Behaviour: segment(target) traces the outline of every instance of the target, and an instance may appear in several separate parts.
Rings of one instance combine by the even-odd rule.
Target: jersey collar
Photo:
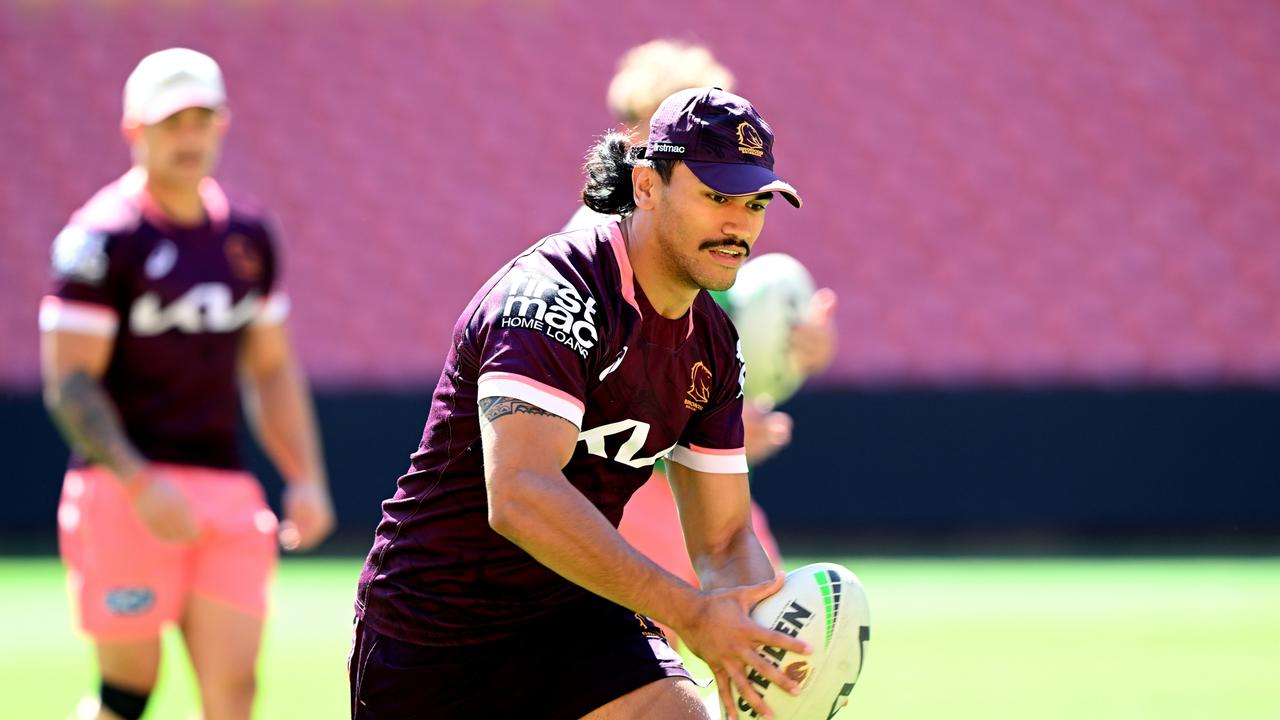
[[[618,266],[620,279],[620,292],[627,303],[635,309],[643,320],[644,315],[636,298],[634,273],[620,226],[620,221],[615,219],[608,223],[604,228],[609,234],[608,240]],[[688,318],[688,326],[686,338],[692,335],[694,325],[693,321],[694,309],[691,305],[686,314]]]
[[[123,196],[135,204],[149,223],[172,229],[173,224],[163,212],[146,188],[147,174],[143,168],[133,166],[119,181],[119,187]],[[197,189],[211,226],[216,227],[227,224],[229,216],[229,202],[223,190],[213,177],[205,177]]]

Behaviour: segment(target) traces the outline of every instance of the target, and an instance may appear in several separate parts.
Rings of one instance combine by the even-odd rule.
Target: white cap
[[[124,91],[124,121],[146,125],[158,123],[176,112],[192,107],[221,108],[227,100],[221,71],[216,61],[202,53],[184,48],[170,48],[149,55],[142,59],[127,79]]]

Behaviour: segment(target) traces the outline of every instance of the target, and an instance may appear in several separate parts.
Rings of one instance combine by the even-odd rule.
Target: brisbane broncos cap
[[[652,117],[645,157],[652,159],[668,158],[682,160],[701,182],[724,196],[743,196],[775,191],[781,193],[793,206],[800,208],[802,201],[797,191],[775,174],[773,153],[774,135],[771,128],[746,99],[718,88],[703,87],[678,91],[664,100]]]

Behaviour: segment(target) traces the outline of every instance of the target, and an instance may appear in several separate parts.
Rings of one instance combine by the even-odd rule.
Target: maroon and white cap
[[[171,48],[150,54],[141,60],[126,81],[123,99],[123,118],[126,123],[149,125],[157,123],[179,111],[192,107],[221,108],[227,101],[222,73],[217,63],[208,55],[185,48]]]
[[[669,96],[652,116],[645,157],[652,159],[667,158],[682,160],[702,183],[725,196],[743,196],[778,191],[795,207],[801,207],[802,201],[797,191],[774,173],[773,131],[747,99],[720,89],[703,87],[683,90]]]

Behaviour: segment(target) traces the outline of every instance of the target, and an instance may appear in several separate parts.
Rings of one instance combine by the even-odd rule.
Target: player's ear
[[[658,180],[656,172],[653,168],[644,166],[632,167],[633,199],[637,208],[651,210],[655,205]]]
[[[137,141],[141,134],[141,125],[131,120],[122,120],[121,125],[121,133],[127,144],[132,145]]]
[[[225,134],[231,122],[232,115],[230,109],[224,107],[217,109],[215,116],[215,124],[218,126],[219,134]]]

